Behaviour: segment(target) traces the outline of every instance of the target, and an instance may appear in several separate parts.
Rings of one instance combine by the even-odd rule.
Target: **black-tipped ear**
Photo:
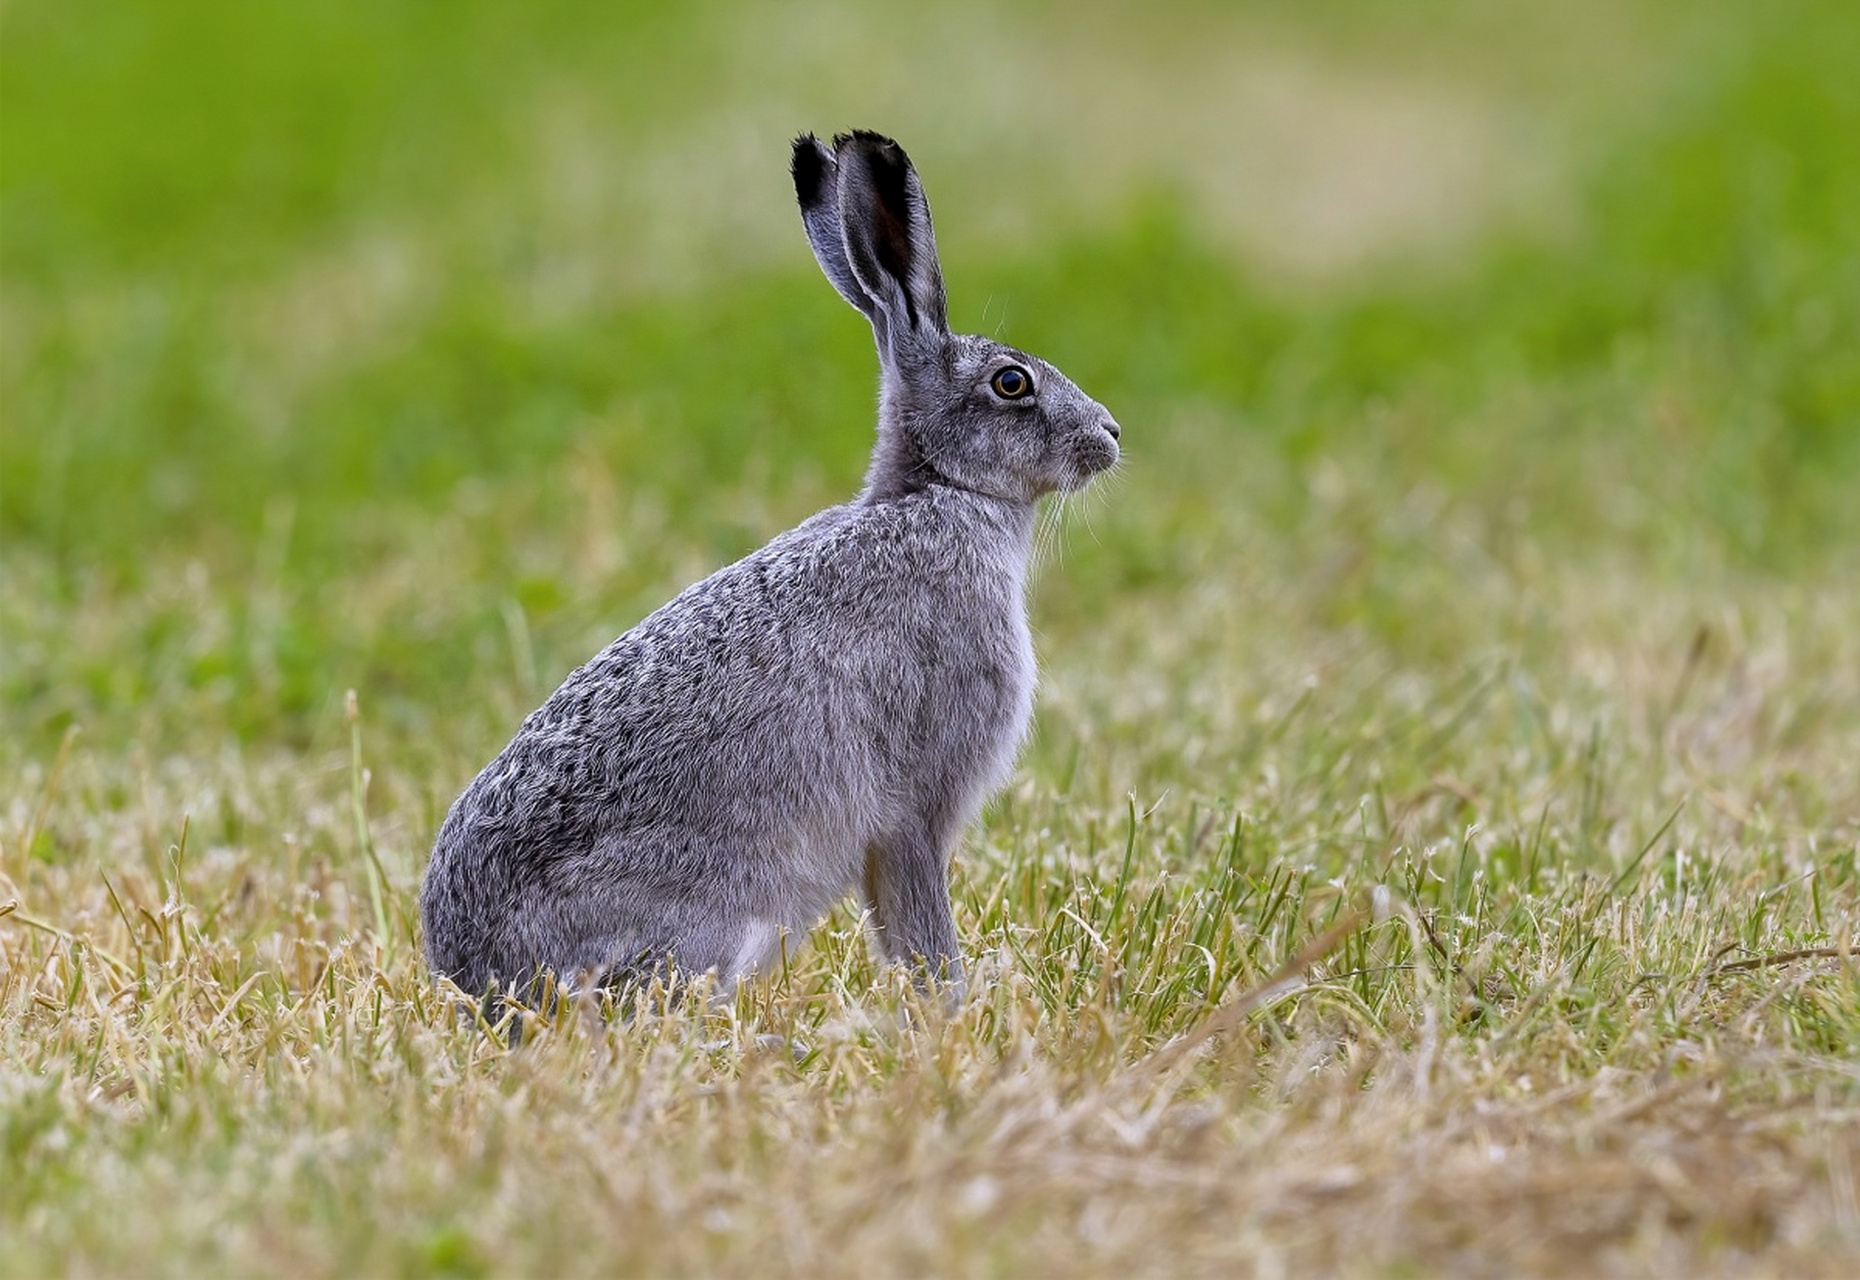
[[[917,175],[906,153],[895,141],[875,133],[860,131],[834,139],[834,153],[839,179],[839,203],[848,263],[859,284],[879,304],[894,339],[905,334],[927,337],[947,334],[946,301],[929,208]]]
[[[791,169],[804,226],[811,247],[822,270],[839,293],[874,324],[881,346],[884,340],[884,317],[875,298],[862,287],[848,260],[839,202],[839,178],[836,158],[813,134],[804,134],[794,139]]]
[[[791,175],[794,179],[798,201],[803,211],[812,208],[831,196],[830,187],[834,184],[836,167],[834,158],[812,133],[797,135],[792,145]]]

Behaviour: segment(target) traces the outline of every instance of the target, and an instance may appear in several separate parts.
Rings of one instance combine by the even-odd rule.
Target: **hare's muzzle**
[[[1096,431],[1088,430],[1076,439],[1073,448],[1071,465],[1073,472],[1062,484],[1063,489],[1074,490],[1082,488],[1096,476],[1116,465],[1120,458],[1119,438],[1122,432],[1116,422],[1107,415],[1095,423]]]

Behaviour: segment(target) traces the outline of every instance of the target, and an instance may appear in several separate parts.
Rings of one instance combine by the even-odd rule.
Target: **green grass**
[[[775,17],[737,7],[164,5],[159,11],[24,2],[0,10],[0,1221],[0,1273],[841,1273],[1850,1274],[1859,1262],[1860,618],[1860,25],[1834,0],[1745,14],[1730,6],[1175,5],[1142,21],[1039,5],[874,16],[827,2]],[[452,1025],[418,959],[413,891],[443,808],[563,673],[681,586],[857,486],[871,430],[870,338],[812,268],[785,185],[786,138],[859,123],[893,130],[913,151],[935,202],[955,321],[1047,354],[1120,417],[1127,465],[1070,510],[1034,593],[1043,682],[1035,737],[953,873],[976,995],[953,1017],[918,1009],[842,910],[732,1004],[531,1019],[525,1037]]]

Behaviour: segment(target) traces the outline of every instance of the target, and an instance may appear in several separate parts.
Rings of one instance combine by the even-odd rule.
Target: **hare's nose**
[[[1115,420],[1107,417],[1100,424],[1103,430],[1115,441],[1121,439],[1121,429]]]

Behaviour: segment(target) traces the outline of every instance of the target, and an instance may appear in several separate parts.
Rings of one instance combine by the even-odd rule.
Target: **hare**
[[[951,850],[988,796],[1006,780],[1030,720],[1036,673],[1025,599],[1037,504],[1044,493],[1079,489],[1119,459],[1119,427],[1109,413],[1045,361],[981,336],[951,334],[929,209],[915,168],[894,140],[862,130],[824,144],[808,134],[793,142],[792,175],[808,240],[828,280],[873,326],[882,374],[876,444],[862,491],[685,590],[573,672],[453,804],[437,837],[420,896],[427,957],[434,970],[475,995],[526,984],[548,970],[567,982],[623,983],[669,963],[687,975],[713,970],[726,988],[776,960],[785,934],[802,935],[852,888],[861,894],[881,952],[960,1000],[964,982],[947,881]]]

